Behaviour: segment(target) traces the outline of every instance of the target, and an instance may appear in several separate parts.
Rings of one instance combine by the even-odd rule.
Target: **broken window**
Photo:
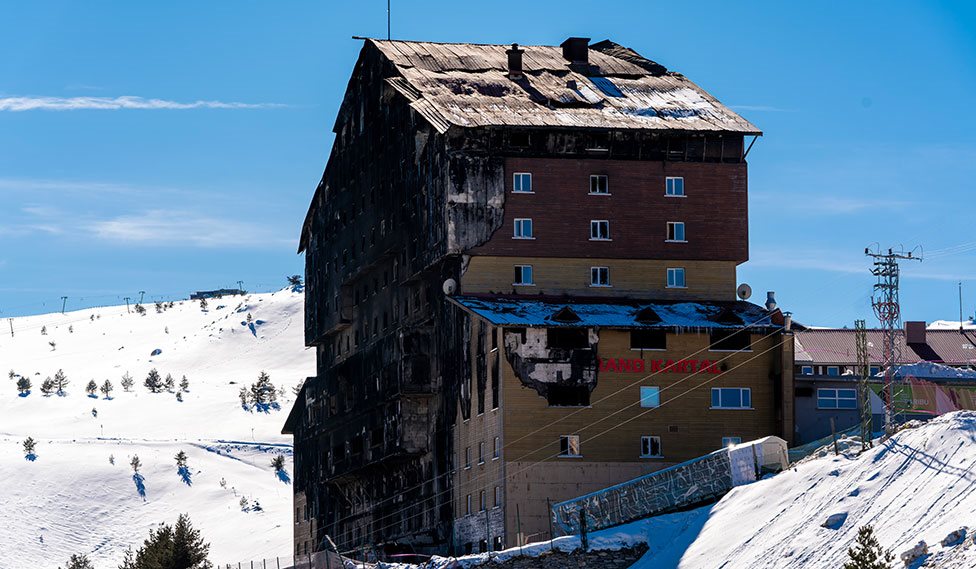
[[[558,349],[582,349],[589,348],[589,337],[588,330],[584,328],[549,328],[547,331],[547,347]]]
[[[663,455],[661,447],[661,440],[659,436],[641,436],[641,452],[640,457],[645,458],[662,457]]]
[[[685,226],[684,222],[667,222],[667,240],[674,242],[686,242],[685,233]]]
[[[584,385],[566,385],[550,384],[547,388],[546,393],[548,405],[552,407],[558,407],[562,406],[575,407],[588,406],[590,403],[590,391],[588,387]]]
[[[745,329],[721,329],[710,332],[710,345],[709,349],[712,351],[746,351],[750,350],[750,333]]]
[[[577,435],[560,435],[560,450],[559,457],[578,457],[582,456],[580,452],[580,437]]]
[[[667,350],[667,334],[666,330],[649,329],[647,330],[632,330],[630,333],[630,347],[634,350]]]
[[[531,286],[534,284],[533,275],[533,270],[531,265],[515,265],[514,268],[513,285],[518,286]]]

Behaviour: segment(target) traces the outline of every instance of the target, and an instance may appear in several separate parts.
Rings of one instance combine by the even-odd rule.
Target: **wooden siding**
[[[719,299],[733,300],[736,286],[736,263],[729,261],[698,261],[680,260],[668,261],[639,259],[472,256],[462,277],[460,289],[463,294],[515,292],[528,295],[552,295],[571,294],[575,296],[636,296],[658,299],[714,300]],[[517,264],[533,265],[534,286],[513,286],[513,267]],[[610,268],[610,287],[589,287],[591,266],[606,266]],[[666,288],[667,267],[684,267],[687,289]]]

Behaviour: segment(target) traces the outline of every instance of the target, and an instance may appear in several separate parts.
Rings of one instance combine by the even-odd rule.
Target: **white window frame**
[[[677,243],[687,243],[687,236],[685,223],[681,221],[668,221],[666,229],[666,242]],[[680,226],[681,239],[678,239],[678,229]],[[671,238],[673,234],[675,238]]]
[[[670,177],[666,177],[665,188],[665,197],[678,197],[682,198],[687,197],[686,193],[684,191],[684,177]],[[673,183],[670,184],[668,183],[675,180],[680,180],[681,189],[681,193],[674,193],[669,190],[669,186],[674,187]]]
[[[639,391],[639,404],[641,408],[656,408],[660,407],[660,392],[661,390],[659,386],[640,386]],[[656,399],[656,404],[651,404],[645,405],[645,398],[650,399]],[[644,396],[646,392],[648,396]]]
[[[472,467],[471,458],[471,448],[469,447],[465,447],[465,469],[469,469]]]
[[[534,194],[532,175],[530,172],[513,172],[513,180],[512,193],[527,194]],[[527,190],[518,189],[524,186],[519,181],[520,178],[524,179],[528,179],[530,189],[526,191]]]
[[[662,444],[660,436],[650,435],[642,435],[641,439],[640,458],[664,458]],[[651,441],[656,440],[658,450],[658,454],[651,454],[649,453],[652,448]],[[645,452],[645,442],[647,443],[646,446],[649,452]]]
[[[515,218],[513,225],[513,239],[522,240],[535,240],[534,231],[534,224],[532,218]],[[528,229],[528,232],[525,231],[527,225]]]
[[[514,276],[514,270],[519,269],[521,278],[520,282],[513,282],[513,286],[535,286],[533,265],[526,265],[520,264],[518,265],[514,265],[513,272],[513,278]],[[526,273],[526,269],[528,269],[528,274],[529,278],[527,282],[525,278]]]
[[[726,448],[734,445],[741,444],[743,438],[735,436],[728,436],[722,438],[722,448]]]
[[[485,464],[485,442],[481,441],[478,448],[479,455],[479,459],[478,464],[481,465]]]
[[[588,195],[610,196],[609,183],[609,176],[604,174],[590,174],[590,183]],[[598,179],[603,178],[606,182],[605,187],[606,191],[602,192],[598,191],[594,192],[593,189],[594,179]],[[597,182],[597,186],[599,189],[599,182]]]
[[[670,288],[683,289],[687,288],[686,272],[684,267],[668,267],[667,271],[666,288]],[[679,273],[681,277],[682,284],[677,284],[678,281],[677,276]]]
[[[500,437],[495,436],[493,440],[493,455],[492,460],[498,460],[501,455],[501,450]]]
[[[580,440],[579,435],[560,435],[560,444],[558,458],[582,458]],[[563,451],[563,441],[567,440],[567,450],[565,454]],[[576,453],[572,454],[574,446],[575,446]]]
[[[609,267],[603,266],[594,266],[590,268],[590,287],[601,288],[607,288],[611,287],[610,278]],[[600,271],[604,272],[606,277],[605,282],[600,283]]]
[[[713,387],[711,390],[712,403],[710,408],[713,409],[736,410],[749,410],[753,409],[752,405],[751,388],[745,387]],[[721,391],[725,390],[739,390],[740,406],[722,406],[721,401]],[[743,394],[748,394],[748,405],[742,405],[743,398]],[[719,392],[719,405],[715,406],[715,396],[716,392]]]
[[[817,409],[826,410],[857,410],[857,393],[855,388],[818,388],[816,396],[817,400]],[[854,407],[840,407],[840,401],[846,401],[853,402]],[[834,401],[834,406],[821,406],[821,400],[830,401]],[[833,392],[832,396],[827,392]],[[844,396],[842,397],[842,391]]]
[[[609,220],[602,219],[604,220],[590,220],[590,241],[612,241],[610,230]],[[600,237],[600,228],[605,226],[605,237]]]
[[[805,366],[801,366],[801,375],[810,375],[810,376],[814,375],[814,366],[810,365],[803,365]]]

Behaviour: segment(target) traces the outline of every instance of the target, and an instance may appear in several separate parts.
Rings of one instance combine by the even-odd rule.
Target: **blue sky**
[[[385,2],[217,2],[0,1],[0,211],[0,317],[57,310],[64,294],[70,307],[115,303],[144,289],[148,298],[185,296],[190,290],[233,285],[240,279],[253,291],[283,286],[285,275],[303,271],[303,260],[295,251],[300,224],[332,143],[331,125],[360,45],[351,35],[386,36]],[[904,268],[902,297],[905,319],[955,318],[958,314],[957,281],[963,281],[965,313],[976,311],[976,238],[972,231],[976,169],[976,9],[964,2],[858,2],[854,3],[698,2],[687,8],[671,2],[465,2],[393,0],[394,38],[493,43],[558,43],[570,35],[613,40],[690,77],[765,131],[750,155],[751,259],[738,273],[756,291],[775,290],[780,304],[808,324],[844,325],[869,314],[871,278],[863,249],[867,245],[922,247],[931,258]]]

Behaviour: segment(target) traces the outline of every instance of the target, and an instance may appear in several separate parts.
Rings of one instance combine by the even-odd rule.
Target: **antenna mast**
[[[391,0],[387,0],[387,13],[388,35],[388,40],[391,40]]]
[[[865,247],[865,255],[872,258],[874,267],[871,272],[877,279],[873,287],[872,303],[875,313],[881,324],[883,333],[884,386],[883,397],[885,405],[885,437],[891,436],[894,431],[893,417],[894,407],[893,379],[894,367],[901,358],[897,337],[901,327],[901,319],[899,297],[899,260],[922,260],[921,256],[915,256],[913,252],[895,251],[889,248],[886,253],[881,252],[880,247],[874,251]]]

